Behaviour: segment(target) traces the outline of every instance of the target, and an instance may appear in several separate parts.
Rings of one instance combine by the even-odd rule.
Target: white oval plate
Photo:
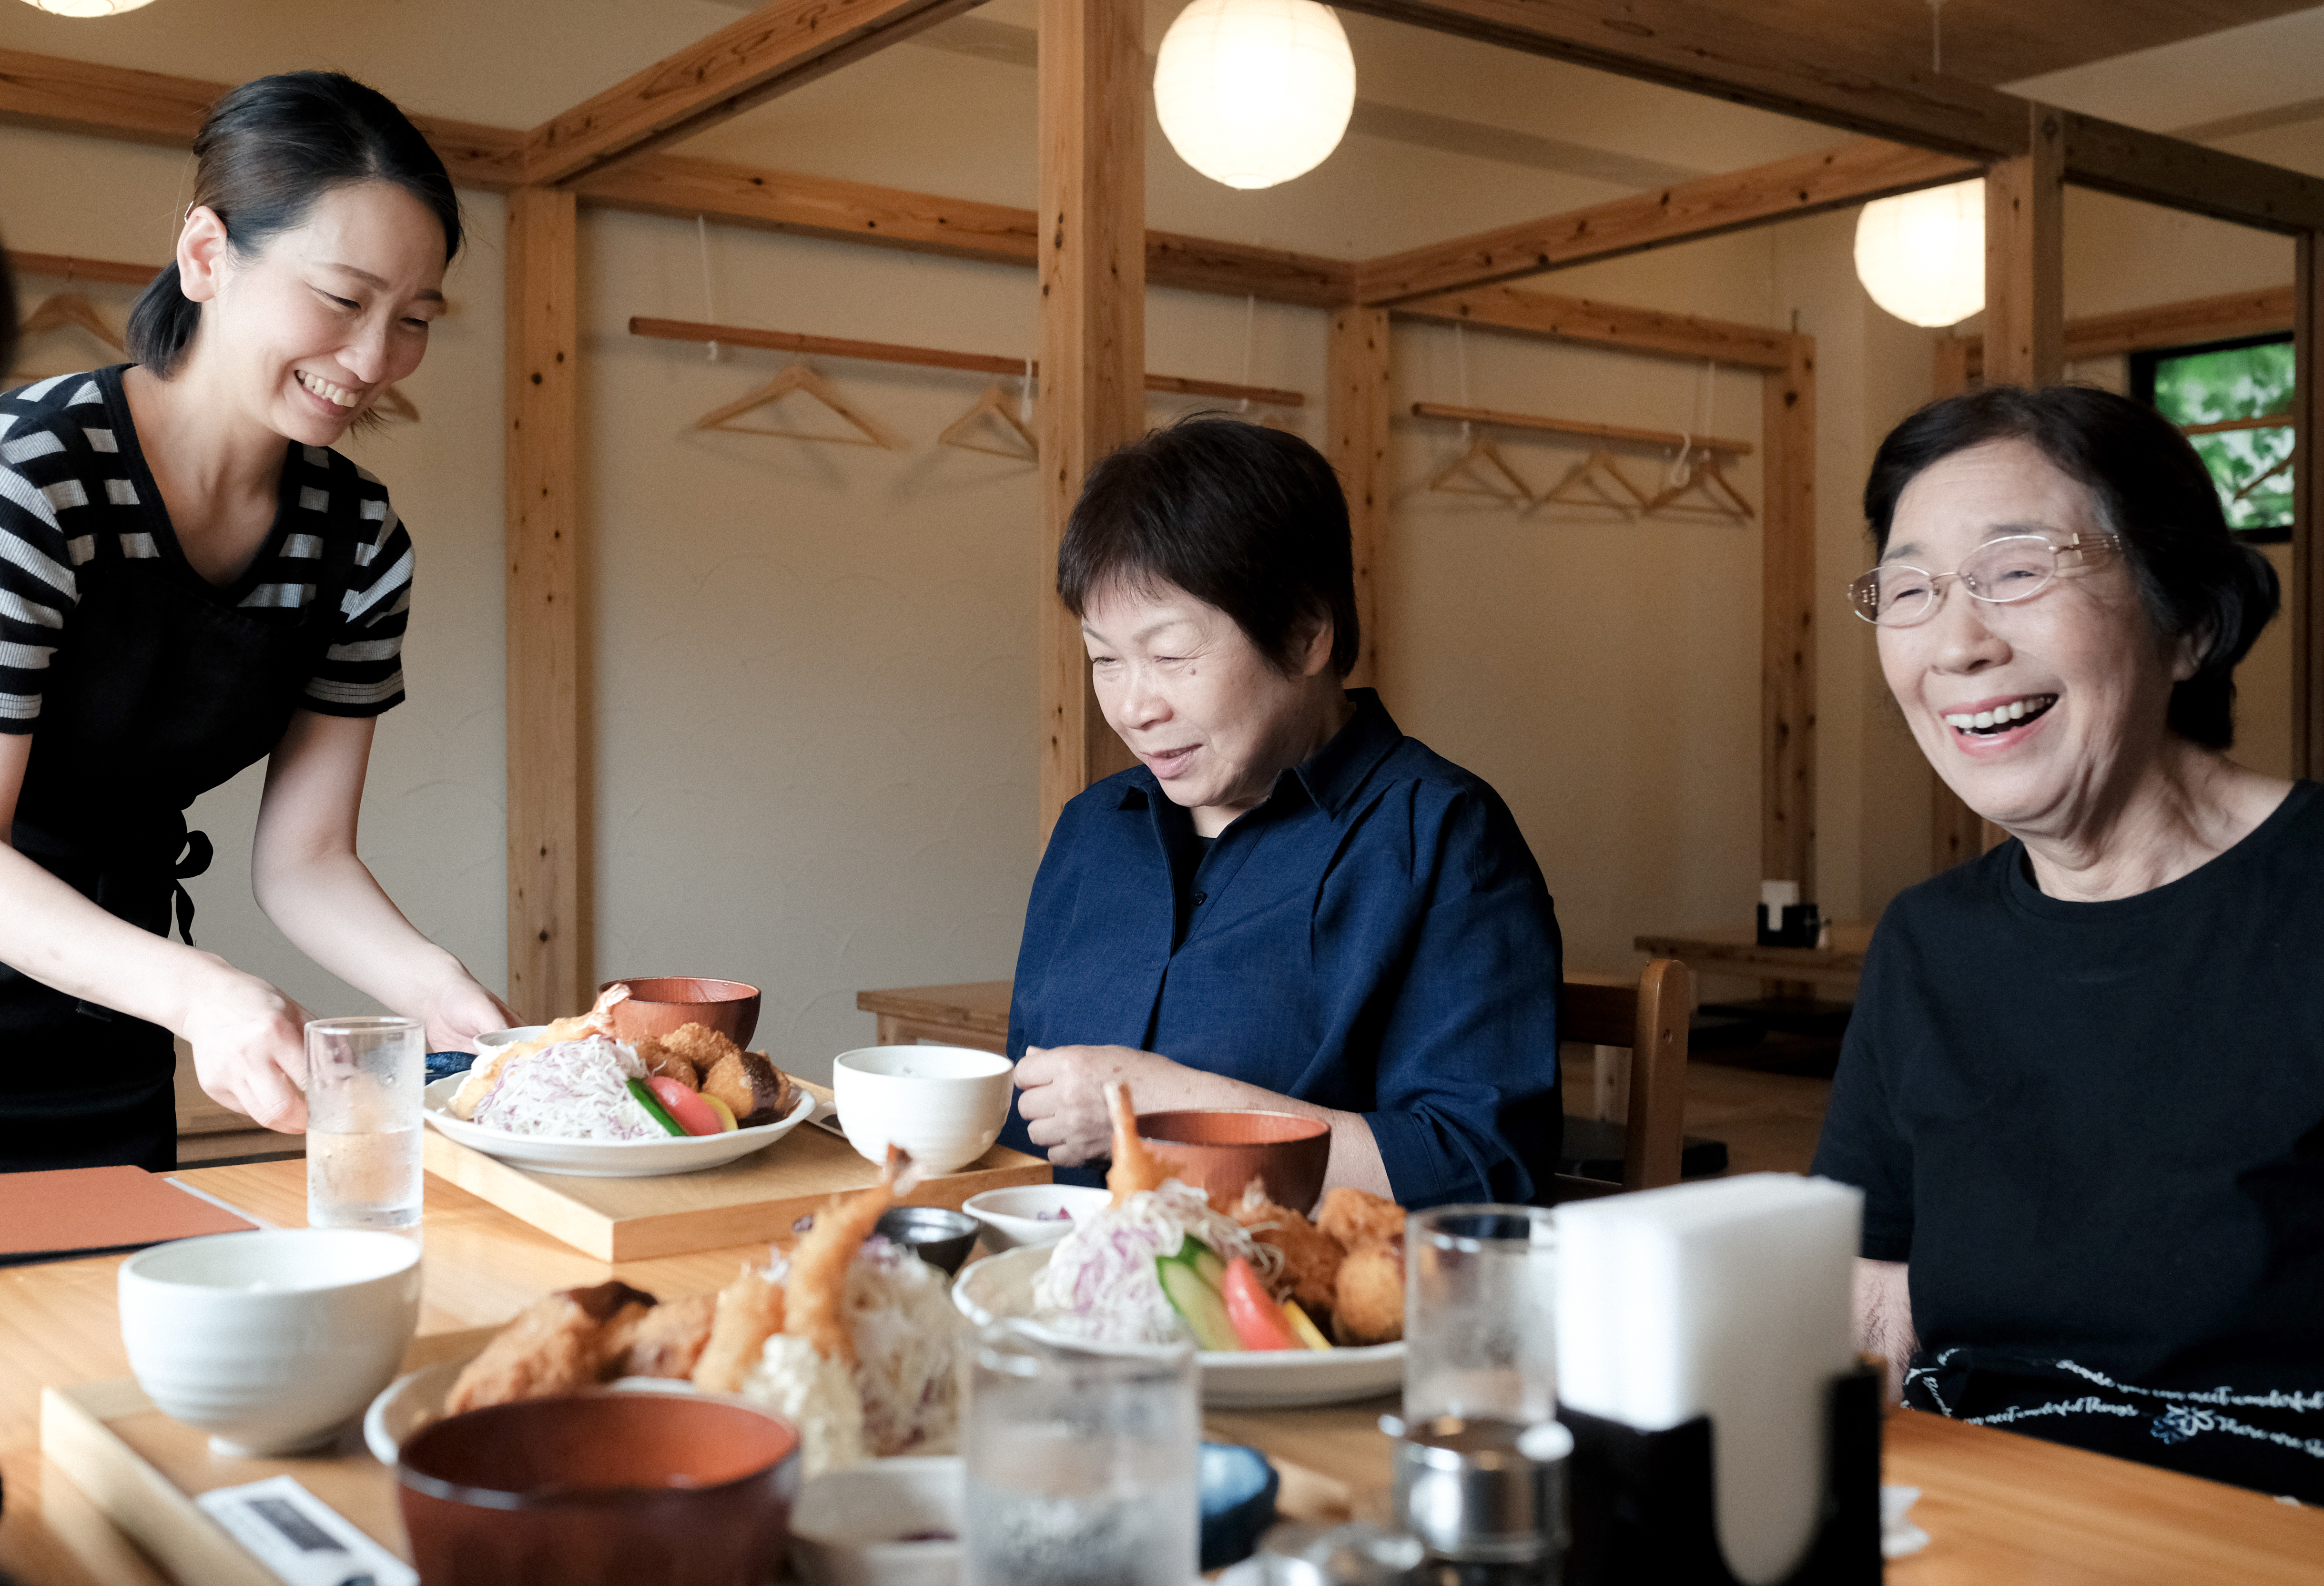
[[[373,1401],[362,1421],[365,1445],[381,1463],[392,1469],[398,1462],[401,1443],[424,1426],[443,1416],[445,1400],[462,1370],[484,1348],[484,1341],[479,1340],[475,1349],[458,1358],[441,1360],[400,1377]],[[606,1386],[614,1391],[688,1393],[695,1391],[690,1382],[679,1379],[622,1378]]]
[[[1382,1345],[1336,1348],[1328,1351],[1198,1351],[1204,1403],[1218,1408],[1286,1407],[1346,1402],[1397,1390],[1404,1379],[1405,1344],[1400,1341]],[[975,1261],[963,1270],[952,1289],[955,1306],[978,1327],[1001,1317],[1030,1317],[1034,1280],[1048,1261],[1055,1247],[1016,1248]],[[1048,1332],[1057,1342],[1088,1347],[1087,1342]]]
[[[475,1124],[449,1113],[449,1104],[466,1075],[450,1075],[429,1083],[423,1093],[426,1121],[456,1142],[533,1171],[590,1176],[642,1176],[682,1174],[719,1166],[774,1143],[804,1121],[815,1111],[815,1099],[803,1087],[790,1114],[772,1123],[706,1136],[638,1140],[603,1141],[516,1135]]]

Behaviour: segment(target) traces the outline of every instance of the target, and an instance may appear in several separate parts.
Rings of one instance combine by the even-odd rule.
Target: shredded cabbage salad
[[[476,1108],[472,1122],[521,1136],[586,1140],[658,1139],[670,1138],[626,1091],[627,1081],[644,1078],[647,1072],[631,1047],[601,1036],[555,1044],[510,1062],[494,1087]]]
[[[1247,1258],[1271,1287],[1283,1265],[1282,1252],[1258,1240],[1232,1219],[1212,1209],[1203,1192],[1173,1179],[1157,1190],[1134,1193],[1120,1206],[1084,1216],[1054,1248],[1049,1261],[1034,1281],[1035,1319],[1059,1332],[1107,1343],[1169,1343],[1189,1336],[1180,1317],[1161,1288],[1155,1259],[1176,1254],[1191,1234],[1223,1259]]]

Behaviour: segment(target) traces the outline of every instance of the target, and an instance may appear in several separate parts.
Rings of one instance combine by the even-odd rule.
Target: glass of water
[[[1196,1578],[1199,1547],[1197,1367],[1191,1346],[1103,1352],[1063,1345],[1018,1322],[1003,1321],[986,1328],[971,1368],[963,1443],[966,1474],[963,1586],[1185,1586]]]
[[[1525,1425],[1554,1418],[1557,1408],[1554,1307],[1556,1247],[1552,1213],[1542,1208],[1501,1203],[1443,1206],[1415,1214],[1408,1222],[1404,1419],[1415,1427],[1444,1416]]]
[[[425,1032],[420,1021],[396,1017],[363,1017],[318,1020],[306,1025],[308,1131],[308,1216],[310,1226],[401,1230],[420,1222],[422,1204],[422,1092],[425,1082]]]

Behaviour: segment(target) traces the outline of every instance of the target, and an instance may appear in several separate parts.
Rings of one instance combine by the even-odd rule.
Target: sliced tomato
[[[723,1133],[723,1126],[716,1113],[699,1093],[689,1089],[675,1078],[658,1074],[645,1082],[672,1118],[690,1137]]]
[[[1230,1321],[1246,1351],[1304,1350],[1308,1347],[1296,1332],[1247,1259],[1239,1256],[1228,1260],[1221,1286]]]

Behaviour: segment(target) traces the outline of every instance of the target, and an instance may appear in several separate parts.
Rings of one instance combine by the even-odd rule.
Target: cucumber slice
[[[686,1130],[676,1122],[648,1087],[641,1081],[631,1080],[627,1082],[627,1091],[654,1121],[672,1136],[687,1139]]]
[[[1201,1240],[1189,1236],[1183,1239],[1181,1249],[1176,1259],[1190,1265],[1197,1276],[1213,1289],[1222,1294],[1226,1268],[1226,1262]]]
[[[1242,1346],[1230,1321],[1221,1292],[1203,1278],[1194,1261],[1189,1259],[1189,1249],[1210,1255],[1206,1248],[1190,1239],[1177,1257],[1157,1257],[1157,1274],[1166,1296],[1187,1324],[1200,1351],[1240,1352]]]

